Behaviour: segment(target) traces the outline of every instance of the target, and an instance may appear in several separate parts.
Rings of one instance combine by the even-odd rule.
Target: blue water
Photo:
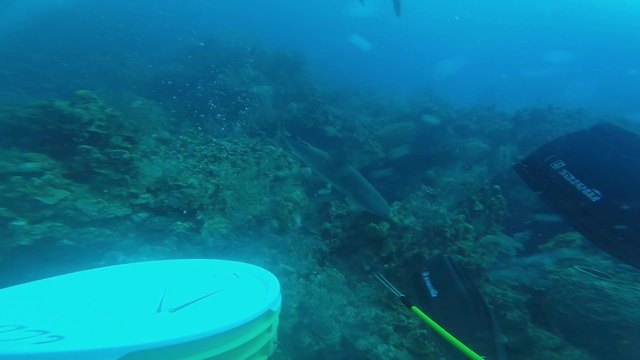
[[[328,81],[345,85],[382,88],[398,93],[406,93],[419,89],[428,89],[458,105],[493,104],[508,109],[534,104],[582,107],[601,112],[616,112],[637,116],[640,111],[637,104],[640,46],[637,40],[640,33],[640,5],[632,1],[538,1],[531,3],[515,3],[507,1],[453,1],[444,3],[406,0],[401,18],[395,18],[389,0],[370,0],[364,8],[357,1],[343,0],[313,1],[242,2],[208,1],[148,1],[99,3],[68,0],[42,1],[3,1],[0,16],[0,41],[5,55],[0,60],[5,71],[14,69],[15,63],[31,62],[47,69],[42,87],[61,80],[54,74],[67,75],[78,57],[104,57],[115,64],[135,55],[141,61],[152,61],[154,55],[181,44],[205,41],[212,33],[239,32],[256,39],[266,46],[298,52],[304,56],[313,72]],[[357,34],[371,45],[363,50],[349,41],[350,34]],[[55,57],[34,59],[33,55],[51,52]],[[97,76],[95,68],[88,68],[84,76]]]
[[[634,0],[445,1],[403,0],[401,17],[395,15],[391,0],[135,0],[0,0],[0,288],[82,269],[146,260],[178,258],[221,258],[250,262],[272,271],[281,281],[283,298],[278,347],[271,359],[460,359],[460,354],[399,304],[372,275],[379,270],[439,322],[494,360],[637,360],[640,356],[640,289],[636,257],[594,246],[537,197],[513,171],[513,165],[550,140],[603,123],[613,123],[636,134],[640,132],[640,3]],[[620,189],[640,176],[622,145],[636,144],[637,138],[627,132],[628,142],[598,143],[611,157],[607,173],[589,167],[580,177],[618,182],[616,169],[626,170]],[[424,298],[424,270],[443,255],[454,256],[445,283],[466,285],[455,289],[440,288],[448,308]],[[626,194],[622,208],[638,212],[637,190]],[[3,322],[0,296],[0,360],[4,335],[17,326]],[[598,184],[572,182],[576,189],[598,190]],[[615,223],[619,230],[635,226]]]

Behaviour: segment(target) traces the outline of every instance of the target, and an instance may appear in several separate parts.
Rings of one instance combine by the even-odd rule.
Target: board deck
[[[117,359],[131,352],[170,346],[222,334],[244,325],[270,311],[278,312],[281,300],[279,281],[268,271],[253,265],[232,261],[203,259],[153,261],[112,266],[77,272],[10,287],[0,291],[0,359]]]

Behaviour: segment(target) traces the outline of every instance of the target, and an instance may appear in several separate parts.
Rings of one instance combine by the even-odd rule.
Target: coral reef
[[[180,50],[181,63],[170,62],[139,79],[137,92],[102,93],[80,90],[67,99],[0,108],[0,248],[1,270],[15,281],[46,275],[35,270],[20,277],[14,269],[38,269],[44,263],[61,264],[59,271],[130,261],[171,257],[225,257],[253,262],[272,270],[281,281],[284,302],[277,359],[351,358],[384,359],[442,358],[434,335],[381,288],[369,273],[380,271],[396,276],[399,288],[412,289],[409,277],[414,265],[440,255],[457,255],[493,309],[507,339],[509,355],[515,359],[584,359],[607,358],[601,349],[608,348],[617,359],[639,358],[634,339],[639,338],[637,274],[597,255],[575,232],[556,233],[531,252],[525,220],[542,207],[509,172],[513,162],[547,139],[603,120],[578,111],[566,111],[554,107],[526,109],[510,114],[491,108],[456,109],[425,93],[410,101],[399,101],[377,94],[330,90],[313,82],[304,71],[304,63],[294,55],[265,52],[248,41],[232,37],[226,40],[215,39]],[[335,191],[328,191],[324,181],[289,154],[277,136],[284,129],[339,155],[358,168],[393,205],[388,219],[369,214]],[[579,337],[576,329],[598,329]]]

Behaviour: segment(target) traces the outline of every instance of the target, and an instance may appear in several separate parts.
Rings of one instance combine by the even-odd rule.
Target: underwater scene
[[[0,5],[0,359],[34,359],[25,347],[12,354],[3,343],[45,335],[53,342],[64,338],[10,319],[9,292],[16,285],[88,269],[155,260],[184,259],[222,259],[257,265],[277,277],[281,293],[275,344],[254,355],[197,356],[153,355],[147,359],[357,359],[640,360],[640,2],[628,0],[453,1],[399,0],[174,0],[100,1],[78,0],[1,0]],[[201,306],[216,290],[168,311],[176,312]],[[77,285],[77,290],[44,292],[72,300],[91,287]],[[96,287],[117,285],[127,277],[92,283]],[[228,311],[243,311],[242,298]]]

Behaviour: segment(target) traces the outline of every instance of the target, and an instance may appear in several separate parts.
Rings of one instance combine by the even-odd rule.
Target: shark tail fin
[[[393,4],[395,13],[397,17],[400,17],[402,13],[402,5],[401,0],[393,0]]]

